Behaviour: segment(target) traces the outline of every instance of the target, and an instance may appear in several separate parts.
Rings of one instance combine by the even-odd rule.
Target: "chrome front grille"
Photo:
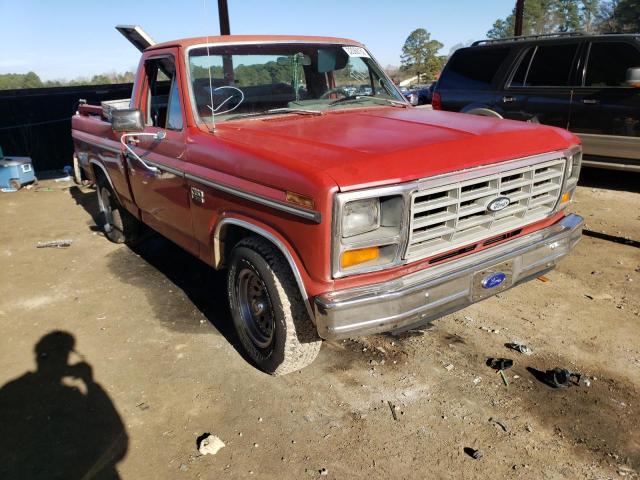
[[[561,193],[566,161],[563,157],[548,161],[439,186],[417,191],[412,194],[409,239],[404,258],[409,261],[413,261],[448,251],[505,233],[549,216],[555,207]],[[488,210],[488,204],[500,197],[508,197],[511,203],[505,208],[496,212]]]

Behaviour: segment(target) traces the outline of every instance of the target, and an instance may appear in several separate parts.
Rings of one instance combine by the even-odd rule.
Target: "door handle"
[[[516,98],[512,96],[503,96],[502,101],[504,103],[511,103],[516,101]]]
[[[583,99],[582,102],[584,104],[593,105],[601,103],[596,99]]]

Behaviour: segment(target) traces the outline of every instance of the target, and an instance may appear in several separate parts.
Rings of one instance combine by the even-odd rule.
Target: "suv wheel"
[[[269,242],[257,237],[250,237],[240,241],[232,250],[228,272],[228,291],[231,313],[238,338],[250,360],[260,369],[272,375],[283,375],[300,369],[312,363],[319,353],[321,341],[307,311],[298,287],[289,266],[281,254]]]

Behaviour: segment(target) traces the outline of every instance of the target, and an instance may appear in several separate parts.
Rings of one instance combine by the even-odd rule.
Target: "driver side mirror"
[[[145,128],[145,124],[141,110],[137,109],[122,109],[112,111],[111,118],[112,129],[117,132],[142,132]]]
[[[631,87],[640,88],[640,67],[633,67],[626,70],[626,84]]]

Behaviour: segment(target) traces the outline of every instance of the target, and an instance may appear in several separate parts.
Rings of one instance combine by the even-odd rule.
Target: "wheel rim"
[[[273,339],[275,322],[271,303],[266,286],[256,272],[248,268],[244,268],[239,273],[236,279],[236,289],[238,296],[239,312],[243,328],[251,341],[259,348],[267,348],[271,343]]]
[[[100,188],[100,200],[99,204],[100,210],[103,215],[104,223],[104,229],[107,233],[112,230],[113,222],[113,215],[111,203],[111,199],[109,191],[105,188]]]

